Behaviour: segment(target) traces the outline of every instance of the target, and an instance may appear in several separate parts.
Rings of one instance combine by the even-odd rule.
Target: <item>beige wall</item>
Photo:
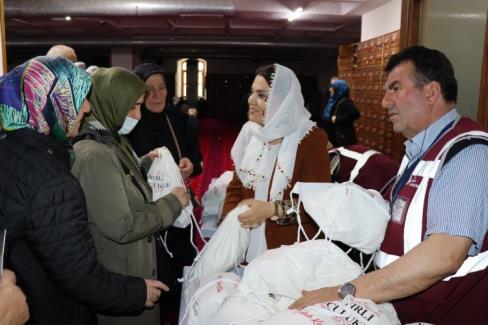
[[[424,0],[422,4],[420,30],[420,44],[431,48],[435,48],[445,53],[453,64],[458,82],[458,108],[461,114],[476,119],[477,115],[481,73],[485,28],[487,20],[488,0]]]
[[[390,1],[367,13],[362,15],[361,26],[361,41],[365,41],[400,29],[401,14],[402,0],[390,0]]]

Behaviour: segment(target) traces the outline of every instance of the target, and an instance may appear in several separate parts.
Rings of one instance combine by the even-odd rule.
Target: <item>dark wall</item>
[[[184,58],[204,58],[207,62],[207,76],[206,80],[207,94],[206,112],[201,112],[210,117],[237,119],[241,113],[241,104],[243,96],[249,92],[256,68],[264,64],[279,63],[288,67],[296,73],[300,80],[306,105],[311,111],[314,119],[318,118],[323,105],[323,98],[326,94],[330,77],[337,74],[337,54],[335,50],[331,50],[275,48],[270,49],[230,48],[217,49],[213,48],[166,48],[142,47],[134,49],[134,63],[153,62],[162,66],[165,72],[165,76],[168,89],[168,100],[175,95],[175,77],[177,60]],[[79,60],[85,62],[87,66],[94,65],[105,67],[110,65],[111,47],[100,47],[74,46]],[[7,47],[7,54],[8,65],[10,69],[32,57],[46,53],[49,47]]]
[[[86,66],[95,65],[102,67],[108,67],[110,64],[110,48],[106,47],[74,47],[79,61],[85,62]],[[8,70],[10,70],[16,66],[21,64],[33,57],[46,54],[50,47],[17,47],[7,46],[7,62]]]
[[[254,78],[254,74],[220,74],[208,73],[206,81],[207,95],[206,112],[203,113],[207,116],[230,119],[238,119],[241,108],[241,101],[244,96],[249,93],[252,82]]]
[[[254,74],[207,74],[207,94],[206,115],[219,118],[234,119],[238,119],[242,118],[243,107],[245,104],[244,96],[249,93],[254,78]],[[320,115],[323,99],[317,85],[317,77],[313,76],[298,76],[301,85],[302,91],[305,101],[305,105],[311,113],[314,120],[317,121]]]

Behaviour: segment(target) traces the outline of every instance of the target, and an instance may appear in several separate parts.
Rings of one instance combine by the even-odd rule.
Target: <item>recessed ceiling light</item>
[[[65,19],[67,21],[71,21],[71,17],[70,16],[66,16]]]
[[[302,14],[303,10],[303,8],[302,7],[298,7],[296,10],[291,13],[290,14],[289,19],[288,17],[288,21],[292,21],[296,19]]]

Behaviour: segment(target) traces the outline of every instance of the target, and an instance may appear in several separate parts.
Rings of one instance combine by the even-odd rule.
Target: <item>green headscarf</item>
[[[134,151],[126,137],[118,135],[118,131],[122,126],[129,112],[139,97],[145,93],[146,89],[145,83],[138,78],[135,74],[125,69],[116,67],[112,68],[98,68],[92,76],[92,90],[88,98],[91,104],[91,109],[92,115],[85,120],[85,124],[91,125],[93,120],[97,120],[108,132],[115,141],[114,142],[134,165],[135,170],[139,171],[139,165],[134,155]]]

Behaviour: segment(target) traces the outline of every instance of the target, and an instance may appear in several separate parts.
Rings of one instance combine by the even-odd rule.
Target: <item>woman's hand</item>
[[[30,316],[25,294],[22,291],[16,284],[16,276],[12,271],[5,269],[3,275],[0,279],[0,324],[15,325],[19,325],[24,324],[28,320]]]
[[[251,209],[237,216],[243,228],[251,228],[256,227],[266,220],[272,217],[274,213],[274,203],[272,202],[263,201],[252,199],[247,199],[240,202],[239,205],[248,205]]]
[[[183,187],[177,186],[179,187],[174,187],[172,191],[170,193],[174,194],[178,199],[183,208],[184,208],[189,205],[190,200],[190,196],[189,194],[184,187]]]
[[[158,148],[155,149],[147,153],[146,156],[147,156],[152,160],[153,160],[159,156],[159,153]]]
[[[152,308],[157,302],[158,301],[161,294],[161,291],[169,291],[169,290],[168,286],[161,282],[156,280],[150,279],[144,279],[144,280],[146,284],[147,295],[145,305],[146,308]]]
[[[193,172],[193,165],[189,158],[183,157],[182,157],[179,162],[179,167],[181,174],[183,178],[184,179],[188,178]]]

